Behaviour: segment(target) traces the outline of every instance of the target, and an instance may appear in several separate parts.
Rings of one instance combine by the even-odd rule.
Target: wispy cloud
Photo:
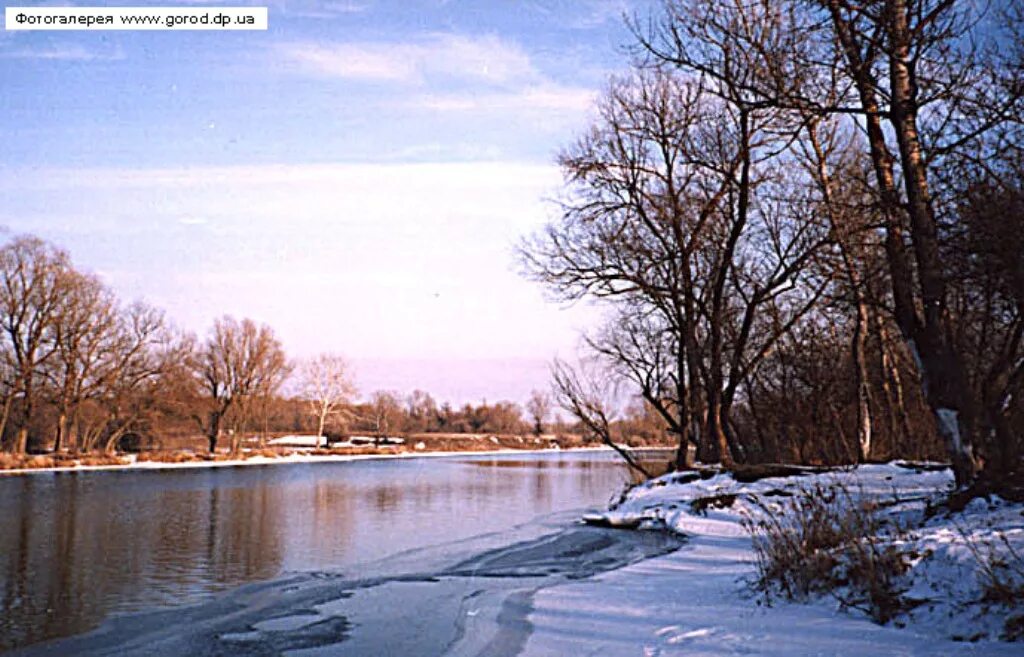
[[[427,94],[415,97],[406,102],[410,106],[442,112],[501,111],[511,110],[524,111],[530,110],[583,112],[592,107],[597,93],[591,89],[550,85],[538,85],[511,92],[480,94]]]
[[[407,58],[400,57],[396,52],[381,45],[361,44],[332,45],[328,46],[316,44],[289,44],[281,47],[282,54],[289,60],[308,72],[326,76],[357,80],[378,81],[399,81],[413,79],[417,73],[417,66]]]
[[[124,52],[119,49],[105,52],[94,50],[75,44],[67,44],[63,45],[50,45],[42,47],[29,47],[11,50],[0,53],[0,57],[22,59],[89,62],[94,61],[110,61],[121,60],[125,58]]]
[[[538,76],[527,53],[518,45],[495,36],[471,37],[456,35],[434,35],[415,43],[363,42],[345,43],[293,43],[282,45],[280,51],[284,58],[307,72],[325,76],[368,81],[397,81],[419,83],[435,78],[502,83],[527,80]]]
[[[338,0],[323,2],[316,1],[303,3],[286,2],[282,0],[270,3],[278,7],[285,14],[298,17],[323,19],[362,13],[371,9],[373,5],[369,2],[363,2],[356,0]]]
[[[628,16],[634,11],[636,3],[629,0],[592,0],[588,3],[581,3],[580,8],[582,13],[573,21],[570,26],[582,29],[587,29],[599,27],[609,22],[617,22]]]

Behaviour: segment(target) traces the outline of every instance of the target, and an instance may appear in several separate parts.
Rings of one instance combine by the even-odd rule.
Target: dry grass
[[[104,454],[95,454],[75,455],[65,454],[43,455],[17,455],[5,453],[0,453],[0,470],[41,469],[60,467],[95,466],[105,466],[124,465],[128,463],[126,459],[112,455]]]
[[[87,455],[83,455],[77,458],[78,464],[84,466],[109,466],[126,465],[129,461],[125,458],[110,454],[91,454]]]
[[[52,457],[44,456],[17,455],[5,453],[0,453],[0,470],[33,469],[54,467],[57,463]]]
[[[243,453],[241,456],[246,459],[259,457],[270,458],[279,458],[290,455],[292,451],[284,450],[278,450],[267,448],[256,449]]]
[[[753,539],[756,558],[757,578],[754,586],[769,599],[775,593],[786,599],[803,599],[812,594],[831,594],[845,606],[862,610],[877,622],[886,623],[913,606],[913,601],[906,599],[900,577],[908,571],[910,556],[885,539],[904,534],[903,530],[881,519],[872,506],[856,500],[844,486],[818,484],[805,489],[781,505],[781,509],[759,501],[758,517],[745,520],[743,524]]]
[[[179,463],[202,461],[205,459],[195,453],[187,451],[176,451],[161,451],[143,452],[137,455],[137,462]]]

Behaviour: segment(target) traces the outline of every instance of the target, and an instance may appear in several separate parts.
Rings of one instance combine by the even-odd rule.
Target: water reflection
[[[0,478],[0,650],[92,629],[109,614],[196,601],[244,583],[269,579],[290,571],[340,569],[402,551],[507,528],[541,514],[603,504],[628,480],[625,468],[610,455],[602,453],[447,459],[425,459],[149,472],[81,472]]]
[[[221,490],[217,488],[199,488],[188,491],[169,490],[158,496],[144,495],[128,486],[121,494],[89,474],[34,476],[2,481],[3,504],[0,543],[2,610],[0,617],[0,644],[5,648],[91,627],[110,612],[131,609],[131,600],[163,605],[177,602],[182,596],[192,598],[254,579],[269,578],[280,571],[284,546],[280,529],[282,509],[267,488]]]

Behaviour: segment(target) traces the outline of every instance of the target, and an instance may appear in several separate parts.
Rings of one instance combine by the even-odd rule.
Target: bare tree
[[[41,369],[55,352],[54,329],[63,301],[70,294],[71,265],[67,254],[35,237],[21,236],[0,248],[0,324],[6,344],[7,368],[13,376],[12,393],[20,398],[21,417],[12,451],[19,454],[25,453],[37,405],[38,389],[41,383]]]
[[[439,422],[439,413],[437,403],[429,393],[416,389],[406,398],[406,410],[410,426],[410,431],[419,432],[433,430]]]
[[[265,325],[259,326],[250,319],[236,320],[228,315],[216,320],[209,337],[196,354],[193,366],[194,375],[209,407],[207,418],[193,413],[193,418],[207,435],[210,453],[215,452],[229,410],[236,414],[232,429],[232,450],[237,451],[240,439],[239,433],[253,399],[262,392],[276,390],[283,382],[290,369],[283,348],[270,327]]]
[[[76,272],[69,272],[66,294],[61,300],[53,328],[54,356],[43,372],[54,389],[54,402],[57,412],[57,423],[54,440],[54,451],[79,448],[68,428],[74,425],[78,408],[88,396],[96,394],[110,382],[110,369],[116,367],[118,357],[117,352],[123,338],[120,309],[112,292],[94,277]]]
[[[375,441],[380,442],[399,430],[402,418],[402,410],[399,398],[396,393],[388,391],[376,391],[371,395],[370,404],[372,414],[371,421],[374,427]]]
[[[679,438],[677,465],[688,466],[689,442],[701,442],[703,458],[718,458],[727,464],[744,456],[742,440],[731,430],[730,413],[743,381],[758,367],[782,336],[812,308],[828,283],[812,276],[809,264],[829,241],[828,230],[801,197],[808,183],[786,159],[797,128],[748,100],[736,85],[711,93],[702,85],[656,69],[614,83],[600,105],[600,122],[560,159],[571,188],[561,222],[522,248],[528,273],[568,300],[592,296],[608,300],[618,310],[607,330],[587,342],[632,384]]]
[[[978,403],[968,384],[962,355],[952,340],[958,322],[949,305],[949,272],[941,256],[941,232],[937,209],[935,170],[951,160],[981,151],[987,133],[1017,119],[1023,89],[1018,67],[996,48],[978,47],[995,28],[984,24],[978,5],[944,0],[883,0],[861,3],[844,0],[781,0],[771,3],[729,2],[710,12],[705,3],[694,0],[666,0],[662,17],[651,29],[636,29],[643,50],[657,60],[721,86],[739,90],[750,106],[793,114],[853,118],[870,159],[881,218],[895,320],[920,371],[922,388],[954,466],[957,482],[964,485],[974,477],[977,467],[972,447],[978,428]]]
[[[318,421],[317,439],[323,436],[325,427],[329,419],[341,415],[346,405],[356,391],[352,378],[348,361],[338,354],[323,353],[306,361],[301,366],[302,390],[310,406],[310,412]]]
[[[168,323],[163,312],[142,302],[136,302],[120,311],[115,328],[102,353],[80,390],[82,401],[89,402],[99,410],[98,421],[83,431],[77,443],[87,450],[100,447],[107,452],[114,451],[120,439],[130,432],[143,430],[148,424],[146,420],[164,402],[163,398],[171,393],[171,375],[188,362],[192,349],[191,336],[178,334]],[[79,426],[80,401],[72,409],[70,426]]]
[[[552,403],[551,398],[547,393],[537,390],[533,390],[526,405],[526,409],[531,421],[534,434],[540,436],[544,431],[545,425],[549,416],[550,416]]]

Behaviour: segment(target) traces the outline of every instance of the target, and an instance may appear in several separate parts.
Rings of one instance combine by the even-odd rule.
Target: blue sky
[[[591,102],[609,76],[625,67],[623,12],[647,12],[646,0],[406,1],[339,0],[331,2],[256,2],[269,8],[269,30],[259,32],[0,32],[0,78],[4,87],[0,125],[0,224],[11,233],[32,232],[66,247],[78,264],[99,274],[126,298],[144,298],[164,308],[179,325],[202,334],[218,314],[249,316],[272,325],[295,357],[336,350],[355,361],[361,390],[424,388],[452,401],[524,397],[535,387],[547,387],[547,361],[572,352],[578,330],[593,322],[594,310],[545,304],[541,289],[517,277],[512,251],[517,237],[541,226],[551,215],[560,180],[553,155],[589,124]]]

